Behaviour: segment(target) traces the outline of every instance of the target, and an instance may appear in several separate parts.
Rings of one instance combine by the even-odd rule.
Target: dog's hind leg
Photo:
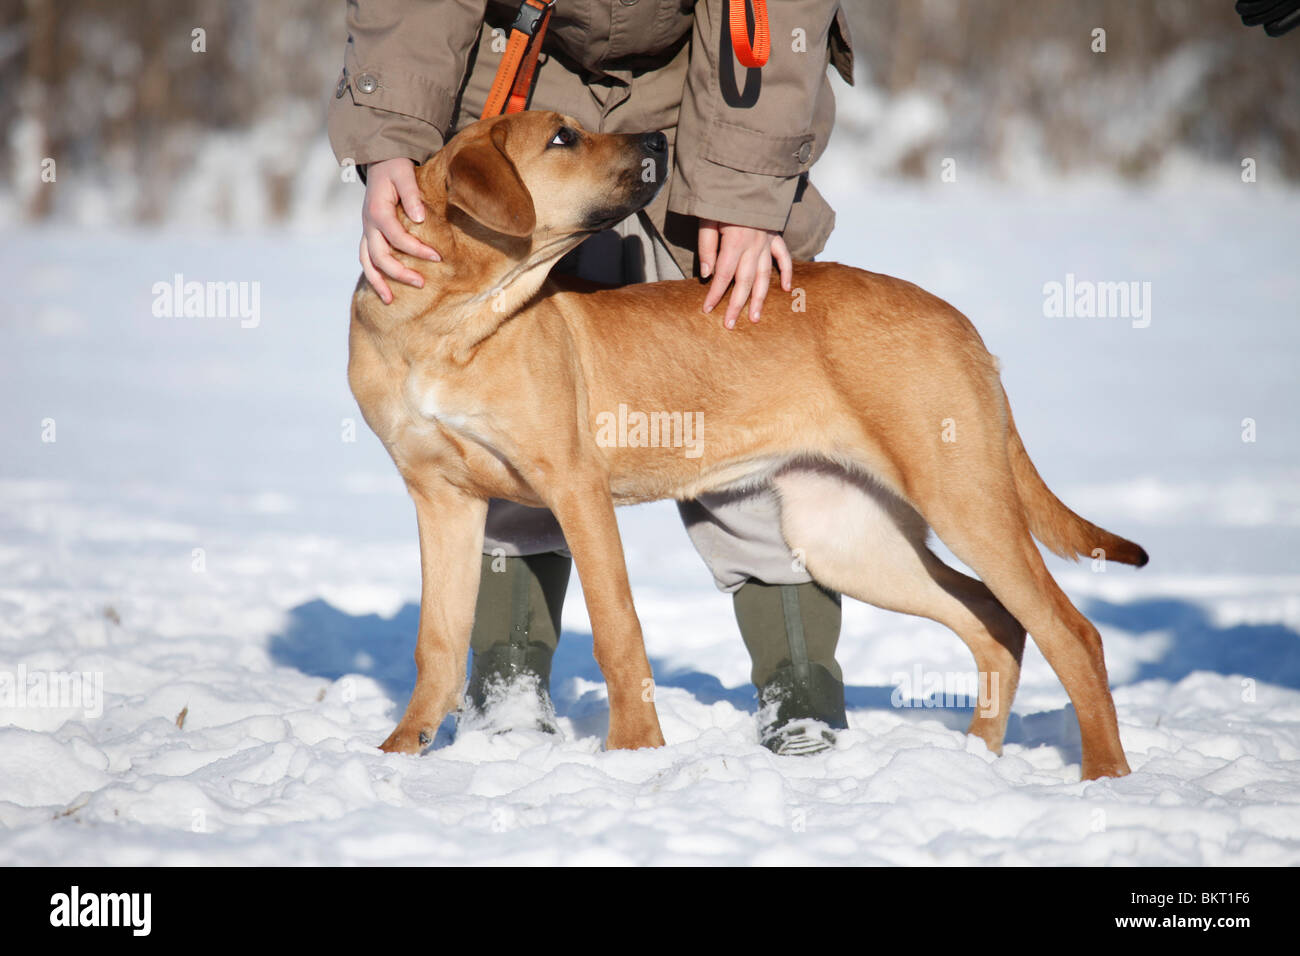
[[[438,478],[419,483],[408,477],[407,485],[416,507],[421,553],[422,591],[416,655],[417,683],[400,724],[380,747],[383,751],[415,754],[429,744],[444,717],[458,706],[463,683],[479,581],[487,502],[467,495]]]
[[[969,456],[946,467],[923,473],[909,490],[917,506],[936,533],[960,559],[973,569],[1010,612],[1024,625],[1060,679],[1076,711],[1082,742],[1082,778],[1127,775],[1129,769],[1119,736],[1116,711],[1109,688],[1101,639],[1097,629],[1077,610],[1051,576],[1030,533],[1022,505],[1006,465],[995,456],[1004,454],[1000,448],[990,458]]]
[[[781,498],[783,533],[788,544],[803,555],[808,572],[821,583],[872,605],[932,619],[952,629],[970,648],[978,669],[978,699],[968,733],[981,738],[993,752],[1000,753],[1019,677],[1026,632],[983,583],[955,570],[936,557],[926,544],[928,527],[911,506],[883,487],[829,466],[790,468],[773,479]]]

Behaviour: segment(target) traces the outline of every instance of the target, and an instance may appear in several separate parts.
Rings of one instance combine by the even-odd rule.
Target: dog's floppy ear
[[[487,228],[506,235],[521,237],[531,235],[536,223],[535,210],[530,196],[511,161],[504,152],[506,133],[504,126],[496,124],[487,136],[466,146],[452,157],[447,176],[447,201]]]

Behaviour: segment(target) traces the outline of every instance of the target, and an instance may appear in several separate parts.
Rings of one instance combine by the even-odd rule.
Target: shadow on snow
[[[1167,651],[1157,660],[1142,663],[1130,684],[1154,679],[1175,682],[1196,671],[1253,677],[1265,683],[1300,689],[1300,634],[1279,624],[1216,626],[1196,603],[1174,599],[1158,598],[1123,604],[1092,600],[1082,609],[1096,624],[1139,634],[1159,631],[1168,636]],[[393,701],[406,703],[415,681],[414,646],[419,614],[418,604],[406,604],[391,619],[372,614],[350,615],[318,598],[291,610],[287,629],[271,638],[270,649],[275,663],[333,681],[348,675],[364,675],[376,681]],[[551,688],[557,715],[571,719],[578,734],[603,736],[607,713],[602,676],[593,658],[591,634],[565,631],[553,662]],[[1059,748],[1068,763],[1080,760],[1078,729],[1071,706],[1058,710],[1026,715],[1012,714],[1006,741],[1028,747],[1047,745]],[[725,702],[739,710],[754,713],[758,705],[753,685],[726,688],[713,674],[683,668],[671,669],[665,661],[650,657],[659,687],[683,689],[703,705]],[[848,710],[893,709],[893,686],[845,686]],[[969,708],[927,708],[914,706],[906,710],[918,720],[937,720],[951,729],[964,730],[972,713]],[[439,732],[439,744],[450,738],[450,723]],[[744,652],[737,638],[737,653]]]

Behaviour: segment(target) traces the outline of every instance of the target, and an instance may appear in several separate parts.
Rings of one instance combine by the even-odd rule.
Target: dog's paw
[[[612,727],[608,735],[605,746],[606,750],[633,750],[647,748],[656,748],[664,746],[665,742],[660,729],[656,723],[652,728],[645,728],[635,731],[616,732]]]
[[[380,746],[381,750],[388,753],[419,754],[432,742],[433,736],[432,732],[427,730],[413,730],[400,724]]]
[[[1131,771],[1126,759],[1122,756],[1117,760],[1096,761],[1084,760],[1081,769],[1081,781],[1087,781],[1110,777],[1117,778],[1129,775]]]
[[[973,719],[967,730],[968,735],[981,739],[994,755],[1002,756],[1005,733],[1005,721],[1000,721],[995,718],[986,718],[976,715]]]

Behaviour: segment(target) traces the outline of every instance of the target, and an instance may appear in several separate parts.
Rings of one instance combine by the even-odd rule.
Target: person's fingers
[[[363,236],[360,245],[359,258],[366,279],[385,304],[390,304],[392,300],[392,293],[379,271],[375,267],[370,257],[365,236]]]
[[[432,261],[441,261],[441,257],[436,251],[402,228],[395,216],[389,220],[376,224],[380,229],[388,243],[391,247],[414,256]]]
[[[718,255],[715,272],[704,302],[703,311],[707,313],[711,312],[721,300],[735,275],[740,258],[740,251],[736,245],[727,242],[724,236],[721,249]]]
[[[729,329],[734,328],[736,320],[745,306],[756,278],[758,253],[752,247],[741,258],[736,271],[734,284],[724,319],[724,326]]]
[[[752,322],[758,322],[760,318],[762,309],[769,287],[772,274],[772,255],[765,249],[760,253],[756,267],[756,273],[750,298],[749,317]]]
[[[394,170],[392,181],[404,209],[409,218],[418,223],[422,223],[426,217],[413,165]]]
[[[719,240],[719,232],[718,223],[713,220],[702,220],[698,231],[697,246],[700,262],[701,276],[707,280],[713,272],[717,259]]]
[[[392,255],[390,248],[383,234],[377,229],[371,229],[366,234],[368,250],[372,262],[379,270],[392,279],[420,288],[423,286],[423,278],[418,272],[406,267]]]
[[[776,258],[779,268],[782,289],[788,292],[792,291],[792,279],[793,269],[792,258],[782,236],[774,236],[771,245],[771,255]]]
[[[377,229],[385,238],[385,248],[392,247],[415,256],[436,261],[440,259],[437,252],[406,231],[397,217],[395,202],[376,201],[369,206],[363,225],[366,230]]]
[[[404,166],[394,174],[393,183],[401,202],[402,207],[410,219],[418,223],[424,222],[426,214],[420,194],[413,166]],[[403,229],[394,215],[393,222],[397,230],[396,234],[385,230],[386,237],[392,246],[410,254],[433,261],[442,261],[438,252]]]

